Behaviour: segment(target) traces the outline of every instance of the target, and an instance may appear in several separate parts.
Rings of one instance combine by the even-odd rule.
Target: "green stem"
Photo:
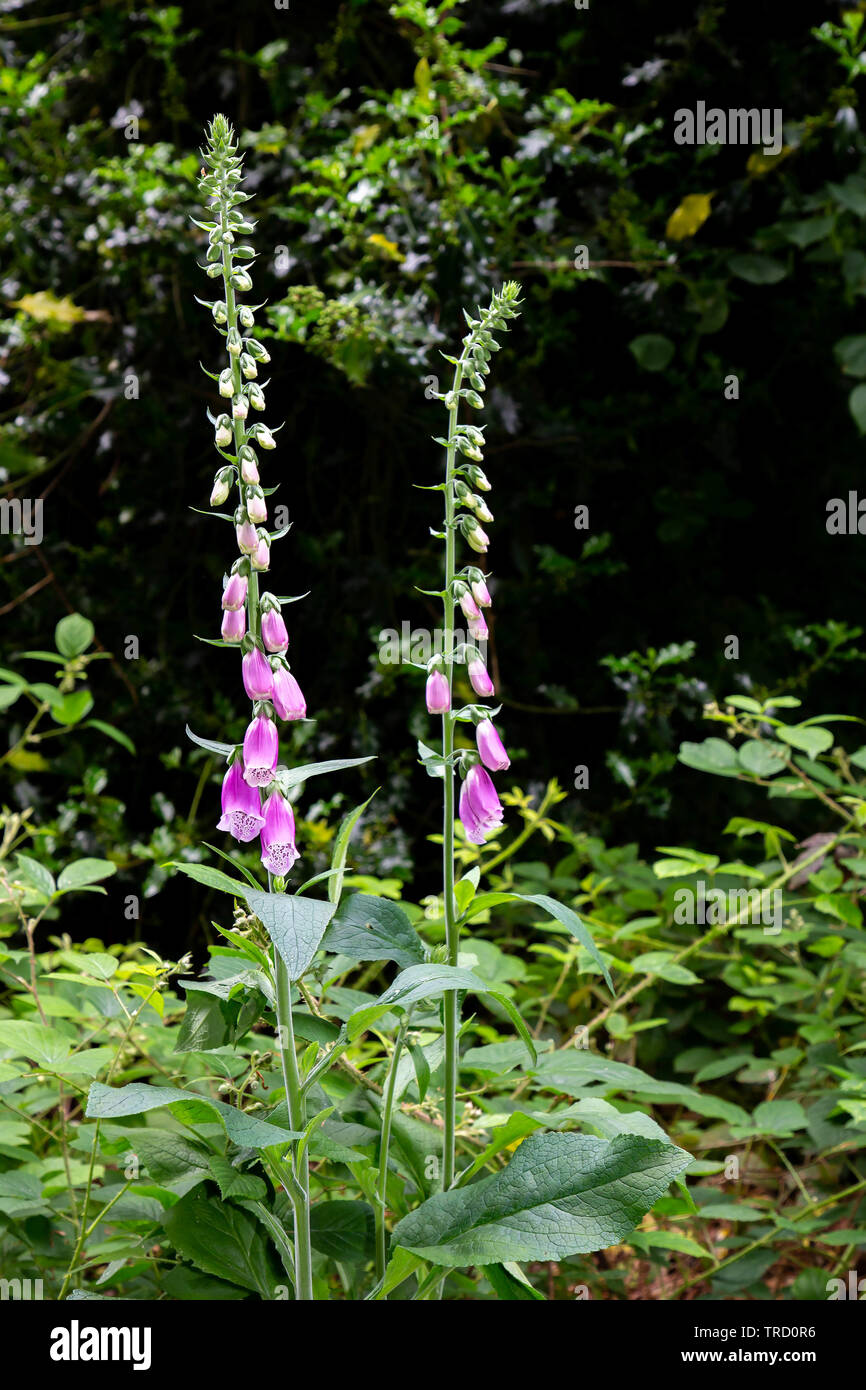
[[[397,1070],[408,1025],[411,1011],[407,1011],[397,1033],[389,1066],[383,1098],[379,1155],[379,1170],[375,1209],[376,1239],[376,1278],[378,1282],[384,1279],[387,1262],[387,1233],[385,1219],[386,1212],[388,1161]]]
[[[291,1000],[291,986],[286,967],[278,952],[274,948],[274,967],[276,987],[276,1012],[278,1025],[281,1062],[291,1128],[302,1133],[306,1124],[306,1109],[296,1055]],[[313,1301],[312,1270],[312,1252],[310,1228],[309,1165],[306,1149],[298,1159],[298,1140],[293,1146],[292,1182],[289,1186],[289,1195],[292,1202],[294,1221],[295,1296],[298,1301]]]
[[[450,407],[446,463],[445,496],[446,551],[445,560],[445,596],[443,600],[444,652],[449,692],[453,689],[454,603],[453,589],[456,557],[454,474],[460,389],[463,371],[462,357],[455,368]],[[442,715],[442,754],[444,762],[443,832],[443,886],[447,957],[449,965],[457,966],[459,953],[459,928],[454,887],[454,837],[455,781],[452,760],[454,748],[454,719],[450,699],[449,710]],[[459,1012],[457,991],[448,990],[444,1002],[444,1031],[445,1053],[443,1114],[444,1135],[443,1190],[447,1190],[454,1182],[456,1162],[456,1095],[459,1077]]]

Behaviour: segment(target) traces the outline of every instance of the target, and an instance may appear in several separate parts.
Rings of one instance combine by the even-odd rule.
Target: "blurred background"
[[[491,650],[515,785],[535,796],[554,777],[566,793],[557,818],[618,844],[698,843],[720,833],[731,811],[731,787],[676,765],[678,741],[704,737],[703,704],[736,691],[781,692],[856,715],[864,705],[862,599],[866,549],[856,535],[828,535],[828,503],[861,485],[866,423],[866,151],[858,117],[866,39],[863,5],[762,6],[549,0],[429,4],[355,0],[159,5],[14,3],[0,5],[0,315],[0,497],[44,502],[42,544],[3,534],[0,561],[0,661],[34,681],[58,620],[77,610],[94,624],[93,709],[67,709],[56,742],[21,742],[30,711],[6,701],[0,800],[9,812],[32,809],[43,860],[98,854],[119,864],[118,891],[141,896],[141,937],[177,952],[201,942],[213,904],[160,866],[215,838],[220,768],[183,736],[187,722],[206,739],[237,740],[245,726],[236,657],[195,640],[218,635],[221,575],[235,553],[228,529],[204,515],[216,460],[206,413],[219,399],[198,365],[220,369],[220,340],[195,297],[212,298],[194,225],[203,124],[219,109],[237,126],[257,223],[253,302],[268,300],[256,330],[271,352],[267,423],[286,423],[263,469],[294,525],[275,552],[269,588],[310,597],[288,610],[292,662],[315,722],[294,728],[293,759],[376,754],[378,762],[333,784],[331,800],[310,783],[298,808],[309,872],[322,867],[338,813],[380,788],[352,859],[358,872],[413,883],[416,900],[437,889],[439,788],[417,763],[416,739],[432,737],[420,673],[377,661],[382,631],[436,624],[427,590],[438,584],[437,495],[412,486],[439,481],[444,408],[424,394],[463,334],[463,314],[507,278],[524,283],[524,312],[498,354],[486,411],[496,603]],[[781,111],[782,147],[676,144],[675,112],[697,105]],[[128,938],[116,893],[67,905],[63,925],[74,937]],[[760,794],[738,787],[737,810],[760,814]],[[821,829],[807,807],[799,831]]]

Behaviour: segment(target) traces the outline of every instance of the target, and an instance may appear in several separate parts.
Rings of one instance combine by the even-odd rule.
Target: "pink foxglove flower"
[[[224,610],[221,626],[221,636],[224,641],[231,643],[239,643],[244,639],[246,628],[246,612],[242,606],[239,610]]]
[[[250,722],[245,735],[243,746],[244,778],[249,786],[254,787],[270,784],[277,764],[279,743],[276,725],[272,720],[263,715],[259,715]]]
[[[224,610],[232,611],[241,609],[244,605],[246,600],[248,583],[247,578],[236,572],[231,574],[223,591],[222,606]]]
[[[248,697],[254,701],[271,698],[274,687],[273,672],[266,656],[258,647],[254,648],[245,654],[242,660],[242,672],[244,688]]]
[[[258,545],[258,537],[255,526],[248,518],[236,523],[236,535],[238,547],[241,553],[251,555],[255,552]]]
[[[481,844],[491,835],[498,831],[503,821],[503,811],[492,780],[484,768],[476,764],[471,767],[462,786],[459,801],[459,816],[469,839],[474,843]]]
[[[485,719],[476,725],[476,740],[479,753],[484,765],[492,771],[501,771],[510,768],[510,759],[499,735],[494,725],[490,719]]]
[[[234,761],[223,779],[221,798],[221,817],[216,828],[231,833],[239,842],[246,843],[254,839],[266,822],[261,813],[260,794],[257,788],[249,785],[244,779],[244,770],[241,761]]]
[[[479,657],[473,657],[468,664],[468,673],[471,685],[476,694],[482,697],[488,697],[494,695],[494,686],[483,660]]]
[[[473,595],[480,608],[492,607],[492,599],[483,576],[479,577],[471,581],[471,587]]]
[[[458,601],[464,616],[468,619],[473,619],[480,616],[480,611],[477,603],[473,595],[469,589],[461,586],[458,595]]]
[[[306,702],[296,679],[284,666],[278,665],[273,674],[274,685],[272,698],[275,711],[280,718],[287,721],[294,721],[304,719],[306,715]]]
[[[251,521],[257,524],[264,523],[267,518],[267,508],[264,496],[255,492],[251,493],[248,491],[246,499],[247,511]]]
[[[477,617],[470,618],[468,624],[469,632],[472,638],[478,641],[486,640],[489,634],[488,625],[483,615],[479,612]]]
[[[210,505],[213,507],[221,505],[227,500],[230,490],[232,475],[230,470],[220,470],[215,477],[212,490],[210,497]]]
[[[264,807],[264,825],[261,832],[262,865],[276,876],[285,877],[299,856],[295,841],[295,826],[292,807],[275,788],[266,799]]]
[[[470,528],[466,528],[464,533],[469,544],[477,553],[486,553],[489,546],[489,538],[480,525],[476,524]]]
[[[270,609],[262,615],[261,626],[262,638],[267,651],[274,653],[281,653],[285,651],[290,643],[285,623],[281,614],[274,609]]]
[[[260,480],[260,476],[255,457],[251,449],[245,456],[241,451],[241,475],[242,481],[246,484],[258,484]]]
[[[252,569],[258,572],[265,572],[269,569],[270,561],[270,545],[267,536],[259,532],[257,538],[257,543],[251,555],[250,561]]]
[[[447,678],[441,670],[433,670],[428,675],[426,685],[426,702],[428,713],[433,714],[440,714],[449,711],[451,707],[450,689]]]

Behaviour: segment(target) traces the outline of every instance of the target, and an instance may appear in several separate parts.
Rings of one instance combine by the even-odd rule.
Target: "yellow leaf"
[[[777,154],[765,154],[760,151],[753,152],[748,158],[746,167],[749,175],[755,177],[762,177],[771,171],[792,152],[792,147],[784,146]]]
[[[75,305],[71,298],[58,299],[49,291],[45,290],[26,295],[20,299],[12,302],[14,307],[19,308],[37,320],[54,322],[67,326],[80,321],[86,317],[86,311]]]
[[[431,79],[430,67],[426,58],[421,58],[416,66],[414,74],[414,82],[420,93],[425,98],[430,95]]]
[[[368,236],[367,241],[373,245],[389,258],[398,261],[402,261],[406,258],[400,250],[396,243],[390,241],[380,233],[375,233]]]
[[[678,241],[694,236],[710,215],[712,194],[692,194],[686,196],[668,219],[666,230],[666,238]]]
[[[7,756],[7,763],[19,771],[45,771],[50,769],[50,764],[41,754],[24,749],[20,749]]]
[[[375,143],[381,128],[379,124],[374,124],[366,126],[362,126],[356,129],[354,137],[352,152],[356,156],[362,153]]]

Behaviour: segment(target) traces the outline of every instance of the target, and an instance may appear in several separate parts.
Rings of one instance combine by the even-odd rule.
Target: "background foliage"
[[[216,635],[221,560],[206,519],[188,509],[208,493],[213,461],[204,411],[217,400],[197,365],[214,347],[207,315],[196,306],[194,203],[201,125],[220,107],[237,123],[256,200],[274,407],[286,418],[277,459],[294,526],[283,591],[313,595],[293,609],[292,648],[316,723],[295,735],[306,758],[378,754],[364,792],[381,787],[353,844],[354,886],[409,900],[435,923],[436,848],[429,840],[439,793],[417,765],[414,738],[427,730],[419,681],[375,659],[381,630],[432,624],[429,497],[410,484],[438,470],[436,406],[424,393],[461,326],[460,310],[505,277],[521,278],[526,300],[520,327],[504,347],[490,400],[487,460],[495,487],[497,608],[492,647],[519,806],[532,816],[552,778],[555,816],[509,864],[525,891],[552,885],[632,944],[623,958],[647,980],[639,1009],[610,1024],[611,1055],[656,1075],[712,1081],[722,1103],[743,1105],[701,1049],[721,1047],[740,1088],[755,1086],[741,1129],[784,1079],[793,1104],[813,1103],[839,1060],[826,1051],[859,1004],[859,888],[826,868],[803,937],[753,961],[748,939],[701,962],[699,996],[665,959],[634,966],[633,954],[682,950],[653,862],[659,841],[704,855],[737,816],[768,883],[786,846],[836,829],[828,791],[790,796],[776,837],[755,766],[712,777],[678,745],[703,740],[702,708],[712,697],[786,695],[803,700],[802,718],[828,707],[855,716],[863,705],[862,544],[827,532],[827,501],[859,486],[865,425],[866,149],[859,125],[863,7],[656,6],[549,3],[292,3],[291,7],[96,3],[74,17],[45,2],[7,11],[0,27],[3,496],[45,497],[44,544],[5,543],[0,576],[9,750],[0,767],[7,836],[56,874],[80,858],[116,865],[109,891],[63,902],[66,942],[146,940],[174,960],[192,948],[200,964],[219,898],[161,867],[212,838],[219,769],[182,739],[187,719],[206,737],[240,735],[230,696],[235,671],[191,637]],[[678,147],[672,137],[674,110],[696,103],[782,109],[785,146],[776,158],[742,147]],[[542,1007],[540,1036],[562,1041],[602,1002],[554,991],[562,963],[550,942],[548,966],[506,981]],[[309,872],[327,864],[341,794],[300,806]],[[806,1110],[764,1115],[762,1165],[787,1171],[772,1146],[798,1145]],[[39,687],[57,620],[78,611],[91,623],[68,652],[57,636],[55,695]],[[41,705],[40,730],[68,735],[50,743],[23,737]],[[840,1141],[809,1127],[813,1157]],[[674,1136],[693,1151],[695,1108]],[[575,765],[589,767],[589,790],[572,790]],[[836,754],[798,744],[802,764]],[[128,894],[143,896],[139,917],[124,916]],[[577,506],[589,506],[590,531],[575,529]],[[844,1094],[856,1110],[858,1063]],[[734,373],[740,399],[725,399],[725,378]],[[739,638],[739,660],[725,659],[728,636]],[[592,268],[574,268],[583,245]]]

